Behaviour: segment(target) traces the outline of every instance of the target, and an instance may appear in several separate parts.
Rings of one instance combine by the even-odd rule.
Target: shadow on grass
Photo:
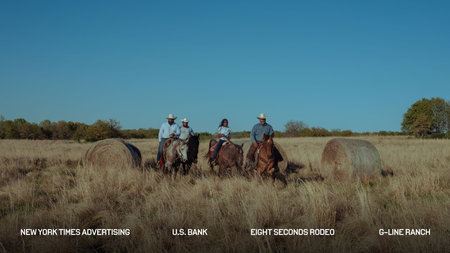
[[[305,168],[306,166],[302,163],[298,163],[289,161],[289,162],[285,171],[287,175],[294,173],[298,173],[300,170]]]
[[[382,175],[383,177],[394,176],[394,173],[391,167],[387,166],[385,166],[385,169],[382,169]]]
[[[155,158],[150,158],[152,159],[147,159],[145,160],[143,165],[142,170],[149,171],[147,170],[153,169],[155,171],[160,171],[161,169],[158,165],[157,167],[157,163]]]
[[[311,182],[315,181],[316,182],[322,182],[324,179],[325,178],[320,175],[316,175],[312,177],[299,177],[288,179],[288,183],[298,183]]]

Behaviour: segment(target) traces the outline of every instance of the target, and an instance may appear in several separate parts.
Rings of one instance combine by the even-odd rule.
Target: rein
[[[175,163],[177,159],[178,161],[180,159],[179,155],[176,159],[174,159],[170,157],[166,154],[165,154],[167,158],[168,158]]]
[[[219,152],[219,155],[223,157],[223,158],[229,162],[231,161],[222,154],[223,152],[230,144],[226,144]]]
[[[219,152],[219,156],[223,157],[223,158],[229,162],[233,162],[231,160],[226,157],[222,154],[225,149],[230,145],[233,143],[228,143],[230,144],[227,144],[224,146],[223,147]]]
[[[181,156],[177,154],[177,157],[174,159],[168,156],[166,151],[165,153],[164,151],[165,156],[170,160],[175,163],[175,162],[181,158]],[[183,145],[185,144],[182,144],[179,146]]]
[[[265,159],[261,156],[259,156],[259,159],[263,161],[262,162],[266,163],[273,162],[274,158],[274,155],[272,151],[272,154],[269,158],[268,156],[268,160]],[[264,145],[266,146],[264,147],[267,155],[268,151],[269,145],[265,145],[269,143],[265,142],[263,142],[261,145],[261,146]],[[261,148],[262,147],[258,148],[261,149]]]

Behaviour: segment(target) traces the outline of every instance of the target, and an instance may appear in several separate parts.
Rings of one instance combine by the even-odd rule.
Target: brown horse
[[[274,147],[274,143],[272,135],[263,134],[263,141],[261,145],[259,150],[260,150],[258,159],[257,172],[260,177],[264,173],[268,173],[272,178],[272,184],[273,186],[276,178],[286,185],[287,184],[285,177],[279,171],[275,165]]]
[[[216,159],[217,164],[218,162],[219,168],[219,174],[222,178],[223,172],[226,168],[231,168],[231,175],[234,177],[233,168],[237,168],[242,169],[243,161],[243,153],[244,153],[242,148],[243,144],[239,145],[232,143],[227,144],[221,147],[215,147],[221,149],[218,153]],[[208,151],[205,155],[205,158],[209,158],[209,162],[210,166],[212,172],[214,172],[214,167],[211,163],[211,159],[214,153],[210,151],[211,147],[217,144],[217,140],[213,139],[209,143]]]

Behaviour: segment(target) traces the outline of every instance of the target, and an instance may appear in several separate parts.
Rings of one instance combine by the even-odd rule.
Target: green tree
[[[153,138],[157,139],[159,134],[159,129],[149,128],[147,131],[146,137],[149,138]]]
[[[72,132],[68,124],[68,123],[63,120],[61,120],[56,124],[56,128],[54,134],[56,137],[56,138],[61,140],[66,139],[71,139],[72,135]]]
[[[122,126],[120,125],[120,121],[118,121],[115,119],[114,119],[111,118],[106,121],[104,121],[110,129],[111,132],[113,137],[119,137],[121,136],[120,131],[121,133]]]
[[[303,129],[308,128],[308,125],[302,121],[298,121],[290,120],[285,125],[285,136],[288,137],[298,137],[300,132]]]
[[[26,124],[27,122],[25,119],[21,118],[17,119],[16,120],[15,118],[14,123],[16,126],[20,126]]]
[[[322,127],[312,127],[311,130],[312,131],[314,136],[317,137],[322,137],[331,136],[331,133],[326,129]]]
[[[83,123],[77,123],[79,122],[75,123],[74,124],[75,130],[72,135],[72,140],[79,142],[80,142],[81,139],[85,139],[86,135],[86,130],[87,130],[89,126],[87,124]]]
[[[302,128],[304,129],[300,130],[299,135],[301,137],[313,137],[314,135],[314,133],[310,128],[306,127],[307,128]]]
[[[10,120],[7,120],[2,123],[4,130],[4,138],[7,139],[18,139],[19,137],[18,127],[14,122]]]
[[[42,129],[43,134],[45,137],[45,139],[51,139],[56,128],[56,123],[51,121],[47,119],[40,122],[39,125]]]
[[[5,123],[4,125],[5,119],[3,115],[0,115],[0,139],[4,139],[5,137]]]
[[[96,141],[111,138],[115,135],[109,126],[108,123],[102,120],[97,120],[96,122],[88,127],[86,131],[86,136],[85,134],[86,141]]]
[[[422,114],[419,114],[417,119],[412,125],[412,130],[414,134],[414,136],[419,137],[421,137],[429,133],[431,133],[431,124],[428,119],[428,117],[424,114],[420,113]]]
[[[423,114],[420,122],[422,122],[424,116],[430,124],[430,131],[438,133],[442,133],[450,131],[450,102],[446,101],[442,98],[437,97],[429,99],[423,98],[412,105],[403,116],[403,120],[401,124],[403,132],[413,132],[413,128],[412,125],[418,120],[419,114]]]
[[[276,138],[283,137],[283,133],[279,131],[274,131],[274,137]],[[249,135],[250,137],[250,133],[249,131]]]
[[[437,133],[443,133],[447,131],[448,131],[450,123],[450,102],[446,101],[442,98],[436,97],[438,98],[433,98],[430,100],[432,109],[432,130]]]
[[[432,107],[430,99],[422,98],[423,99],[419,100],[412,105],[411,106],[403,116],[403,120],[401,124],[402,126],[402,131],[407,132],[412,132],[413,130],[412,126],[417,119],[419,114],[423,114],[426,118],[427,121],[431,123],[432,119]]]
[[[35,123],[31,123],[27,122],[22,125],[17,126],[17,130],[20,136],[20,138],[25,139],[42,139],[43,136],[41,127],[40,127]]]
[[[350,130],[345,130],[341,132],[340,135],[341,136],[345,137],[350,136],[354,135],[352,134],[354,133]]]
[[[341,129],[333,128],[334,129],[330,129],[332,130],[330,131],[332,136],[339,136],[341,131]]]

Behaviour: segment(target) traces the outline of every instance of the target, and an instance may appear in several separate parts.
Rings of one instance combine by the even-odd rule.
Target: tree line
[[[98,120],[94,123],[90,125],[80,122],[66,121],[62,120],[57,122],[52,122],[48,120],[41,121],[39,124],[29,122],[22,118],[11,120],[7,120],[0,114],[0,139],[21,139],[44,140],[72,140],[80,142],[82,140],[90,142],[111,138],[121,138],[128,139],[135,138],[140,139],[149,138],[158,139],[159,129],[152,128],[128,129],[122,130],[121,122],[114,119],[102,120]],[[250,138],[250,131],[232,132],[232,138]],[[195,132],[203,139],[209,139],[216,138],[217,135],[207,132]]]
[[[39,123],[40,124],[28,122],[22,118],[11,120],[7,120],[0,114],[0,139],[26,139],[41,140],[45,139],[54,140],[67,140],[71,139],[77,141],[83,140],[88,141],[95,141],[103,139],[123,137],[122,131],[120,123],[114,119],[104,120],[98,120],[94,123],[90,125],[83,123],[71,121],[67,122],[63,120],[56,122],[52,122],[49,120],[44,120]]]
[[[335,128],[329,130],[325,128],[321,127],[311,127],[303,121],[299,121],[289,120],[285,125],[285,132],[279,132],[275,131],[275,137],[328,137],[332,136],[337,137],[363,136],[375,135],[380,136],[392,136],[409,135],[405,132],[393,131],[365,132],[354,132],[350,130],[343,130]]]
[[[401,131],[355,132],[349,130],[333,129],[329,130],[322,127],[310,127],[305,122],[290,120],[284,125],[285,131],[275,131],[275,137],[319,137],[338,136],[342,137],[372,135],[388,136],[413,135],[417,137],[430,138],[450,138],[450,102],[438,97],[429,99],[423,98],[412,105],[403,116],[402,126]],[[90,125],[78,122],[66,121],[51,122],[50,120],[43,120],[39,124],[28,122],[22,118],[11,120],[7,120],[0,114],[0,139],[27,139],[40,140],[44,139],[57,140],[74,140],[79,142],[82,140],[89,142],[110,138],[123,138],[127,139],[136,138],[140,139],[147,138],[158,138],[159,130],[154,128],[142,129],[130,129],[122,130],[120,122],[115,119],[99,120]],[[244,138],[250,138],[250,131],[241,131],[239,132],[232,132],[231,138],[235,139]],[[201,139],[209,139],[216,138],[217,135],[207,132],[197,132]]]

